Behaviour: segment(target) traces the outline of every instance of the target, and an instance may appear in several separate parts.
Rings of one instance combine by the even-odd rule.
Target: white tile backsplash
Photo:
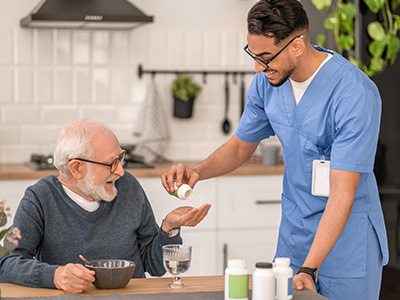
[[[54,70],[54,74],[55,82],[54,84],[55,88],[55,95],[54,102],[58,104],[62,104],[71,103],[73,102],[72,83],[72,68],[70,67],[59,67]]]
[[[57,136],[63,125],[82,117],[95,117],[103,119],[112,125],[122,143],[137,143],[137,138],[133,136],[134,126],[138,126],[139,115],[147,100],[146,96],[152,76],[148,73],[138,78],[138,65],[142,64],[144,69],[249,70],[254,66],[242,49],[246,42],[246,28],[245,21],[248,10],[254,1],[208,0],[189,5],[186,0],[175,0],[167,4],[156,1],[137,0],[138,5],[156,17],[154,22],[130,31],[101,30],[27,29],[19,27],[19,17],[26,14],[29,0],[20,0],[25,4],[11,6],[10,18],[0,19],[0,90],[0,162],[23,162],[29,159],[31,152],[51,153],[54,149]],[[231,100],[229,114],[233,130],[229,136],[223,134],[221,128],[224,112],[224,75],[208,75],[204,84],[202,75],[194,75],[195,80],[202,85],[203,90],[196,101],[192,119],[178,119],[172,116],[173,99],[170,93],[170,86],[177,74],[165,75],[157,74],[155,79],[160,99],[164,105],[171,134],[169,146],[163,155],[172,160],[198,160],[203,159],[229,138],[237,126],[239,117],[239,83],[234,84],[231,77]],[[7,12],[8,5],[2,2],[0,8]],[[246,88],[250,83],[252,76],[246,77]],[[11,16],[18,16],[13,21]],[[230,9],[225,9],[228,4]]]
[[[98,118],[103,120],[106,122],[111,124],[115,119],[115,107],[112,105],[106,105],[102,106],[98,105],[93,105],[91,106],[83,106],[80,110],[80,117],[87,118]]]
[[[93,69],[92,78],[93,91],[94,103],[101,104],[105,104],[109,102],[109,88],[110,84],[109,75],[109,69],[104,67],[97,67]]]
[[[111,34],[110,48],[111,54],[110,59],[111,57],[111,64],[113,65],[122,66],[126,66],[129,62],[129,49],[130,51],[129,44],[129,31],[112,31]]]
[[[84,104],[88,104],[92,103],[92,82],[91,69],[88,67],[76,67],[74,70],[73,79],[74,103]]]
[[[111,102],[117,104],[117,105],[122,104],[126,104],[130,102],[129,95],[130,72],[128,68],[112,68],[111,73],[111,79],[110,96]]]
[[[149,31],[148,52],[149,54],[147,68],[156,68],[158,69],[165,68],[167,64],[167,55],[166,51],[168,43],[167,38],[168,35],[166,31],[160,30],[156,31]]]
[[[58,65],[70,65],[72,61],[72,31],[68,30],[57,30],[55,34],[55,63]]]
[[[14,77],[14,68],[10,66],[1,66],[0,64],[0,104],[1,104],[13,103],[14,85],[13,87]]]
[[[41,148],[39,143],[34,143],[30,144],[26,143],[18,143],[20,144],[9,143],[2,147],[2,152],[1,159],[2,157],[2,162],[8,163],[15,162],[24,162],[22,163],[29,161],[31,153],[41,153],[39,148]]]
[[[215,67],[220,65],[223,54],[221,54],[221,36],[220,38],[221,33],[220,32],[212,31],[205,31],[204,34],[204,42],[202,52],[203,50],[204,56],[204,66],[207,67],[215,68]]]
[[[91,59],[90,58],[90,45],[91,45],[89,41],[90,41],[91,32],[86,30],[74,30],[73,33],[73,63],[79,65],[85,64],[89,64]]]
[[[60,132],[60,127],[59,129],[57,125],[52,125],[47,123],[45,124],[36,125],[22,126],[21,129],[21,142],[24,143],[36,143],[53,142],[58,139],[57,138]]]
[[[34,62],[38,65],[53,65],[53,55],[54,57],[53,48],[53,34],[54,30],[46,29],[33,29],[34,43]]]
[[[32,30],[20,28],[16,28],[14,31],[14,36],[15,36],[14,40],[15,54],[15,63],[18,64],[31,64],[32,62],[32,49],[33,45],[32,34]]]
[[[110,32],[106,31],[95,31],[93,32],[92,33],[92,54],[91,56],[93,64],[101,64],[105,65],[109,63],[110,57]]]
[[[78,109],[76,105],[63,106],[59,105],[46,105],[41,108],[41,124],[59,124],[57,125],[67,124],[75,120],[80,117]]]
[[[185,58],[185,65],[198,67],[199,70],[203,67],[204,55],[203,49],[204,43],[204,36],[201,31],[194,31],[192,32],[185,32],[185,43],[184,48],[186,49]]]
[[[13,64],[13,31],[8,29],[0,29],[0,40],[2,41],[0,49],[0,64],[9,64],[9,65]]]
[[[17,67],[15,73],[15,82],[16,86],[15,89],[16,93],[15,95],[16,97],[15,102],[21,104],[29,104],[33,103],[33,95],[34,97],[33,88],[33,72],[32,67]]]
[[[0,126],[0,137],[2,144],[11,143],[18,143],[20,140],[20,130],[19,126],[15,125],[9,126],[10,125]]]
[[[167,44],[163,54],[166,58],[168,65],[176,66],[177,68],[181,68],[185,66],[185,31],[172,31],[167,33]]]
[[[52,103],[54,98],[53,93],[53,67],[37,67],[34,72],[34,84],[35,98],[34,102],[38,104],[47,104]]]
[[[27,124],[35,124],[39,123],[39,116],[40,110],[38,106],[32,105],[16,105],[10,106],[2,106],[2,124],[18,124],[22,125]]]

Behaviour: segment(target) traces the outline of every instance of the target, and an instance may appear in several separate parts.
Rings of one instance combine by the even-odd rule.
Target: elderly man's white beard
[[[115,175],[111,175],[105,180],[103,184],[96,186],[94,183],[94,173],[92,167],[88,166],[88,172],[84,179],[78,181],[78,186],[85,195],[90,197],[94,199],[95,201],[99,201],[103,200],[107,202],[110,202],[114,200],[117,194],[117,190],[115,186],[113,186],[111,193],[108,193],[105,188],[106,182],[113,181],[115,182],[120,176]]]

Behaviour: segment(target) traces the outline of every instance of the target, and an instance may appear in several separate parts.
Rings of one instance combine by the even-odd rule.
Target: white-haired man
[[[80,119],[65,127],[59,137],[54,157],[59,176],[47,176],[27,189],[14,217],[14,226],[20,229],[23,236],[18,247],[10,256],[2,258],[0,262],[0,281],[35,287],[56,288],[73,293],[81,293],[94,279],[95,272],[84,267],[78,256],[80,254],[91,259],[119,258],[134,261],[136,265],[133,277],[144,277],[146,272],[158,277],[165,273],[162,260],[162,245],[183,243],[178,230],[181,226],[195,226],[207,215],[210,205],[206,204],[199,208],[181,207],[174,210],[166,216],[160,227],[156,223],[150,204],[142,188],[134,176],[124,170],[121,164],[125,154],[112,130],[104,123],[95,119]]]

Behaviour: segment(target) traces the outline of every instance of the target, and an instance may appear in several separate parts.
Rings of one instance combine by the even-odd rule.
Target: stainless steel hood
[[[77,29],[132,29],[145,23],[153,22],[153,16],[148,16],[132,4],[126,0],[42,0],[33,10],[31,13],[20,21],[21,27],[34,28],[54,28]]]

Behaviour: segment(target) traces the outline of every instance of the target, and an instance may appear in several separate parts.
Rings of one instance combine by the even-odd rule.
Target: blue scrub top
[[[312,171],[313,161],[322,157],[318,146],[323,146],[325,159],[330,160],[330,168],[361,173],[358,189],[355,196],[351,215],[342,234],[321,267],[320,274],[339,277],[356,277],[365,276],[366,269],[367,237],[367,226],[370,222],[378,237],[382,254],[382,266],[388,263],[388,251],[386,231],[376,182],[373,172],[374,160],[379,131],[381,110],[381,101],[378,89],[368,77],[350,62],[338,54],[333,52],[333,57],[320,69],[305,92],[297,107],[296,107],[289,80],[279,87],[274,87],[270,85],[267,77],[262,73],[256,74],[248,90],[245,109],[236,133],[237,137],[246,142],[257,142],[276,134],[282,144],[285,167],[282,200],[282,214],[277,251],[276,256],[290,257],[294,265],[301,267],[309,251],[328,198],[311,194]],[[320,51],[328,51],[322,48],[315,47]]]

